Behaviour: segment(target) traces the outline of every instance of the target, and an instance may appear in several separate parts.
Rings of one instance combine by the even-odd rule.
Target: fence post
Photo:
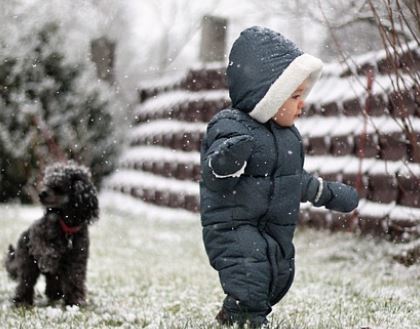
[[[203,62],[224,62],[225,58],[226,36],[227,23],[227,19],[221,17],[211,16],[206,15],[202,19],[202,33],[200,51],[200,60]]]
[[[111,83],[114,81],[114,76],[113,67],[114,63],[115,43],[109,40],[105,36],[100,38],[96,39],[91,42],[91,59],[95,64],[98,78],[105,80]]]

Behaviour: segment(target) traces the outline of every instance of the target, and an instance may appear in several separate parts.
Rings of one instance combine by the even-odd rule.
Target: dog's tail
[[[5,261],[4,261],[6,269],[10,277],[11,278],[15,280],[18,278],[18,274],[16,261],[15,256],[16,251],[13,245],[9,245],[8,251],[5,258]]]

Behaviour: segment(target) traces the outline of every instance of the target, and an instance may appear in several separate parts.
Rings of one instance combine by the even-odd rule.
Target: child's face
[[[285,127],[291,127],[294,123],[297,118],[299,118],[302,113],[302,110],[304,106],[304,102],[302,96],[307,87],[308,83],[306,79],[293,93],[290,98],[288,98],[286,102],[279,108],[276,114],[272,119],[279,125]]]

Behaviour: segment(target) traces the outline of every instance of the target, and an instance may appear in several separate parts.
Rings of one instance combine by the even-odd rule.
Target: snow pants
[[[233,322],[241,323],[248,320],[255,327],[260,326],[266,322],[266,317],[271,311],[271,307],[280,301],[290,288],[294,277],[294,249],[291,240],[294,230],[294,225],[284,226],[269,224],[263,228],[253,225],[253,223],[240,221],[236,222],[232,222],[215,224],[203,227],[204,244],[212,266],[218,271],[221,284],[226,296],[223,305],[224,310],[228,313]],[[278,239],[273,238],[273,234]]]

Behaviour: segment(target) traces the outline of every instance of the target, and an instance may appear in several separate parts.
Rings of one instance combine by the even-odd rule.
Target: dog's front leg
[[[64,283],[63,281],[64,300],[66,305],[72,305],[83,306],[85,303],[86,288],[85,284],[86,276],[86,272],[79,269],[79,271],[75,270],[68,273]]]
[[[65,264],[63,274],[63,280],[62,282],[63,286],[64,300],[66,305],[75,305],[82,306],[85,304],[86,290],[86,284],[85,286],[86,279],[87,257],[87,252],[73,254],[71,258],[73,262]]]
[[[55,275],[51,274],[47,274],[45,275],[46,279],[46,286],[45,293],[51,303],[52,302],[58,300],[63,297],[63,292],[61,279],[63,279],[57,274]]]

